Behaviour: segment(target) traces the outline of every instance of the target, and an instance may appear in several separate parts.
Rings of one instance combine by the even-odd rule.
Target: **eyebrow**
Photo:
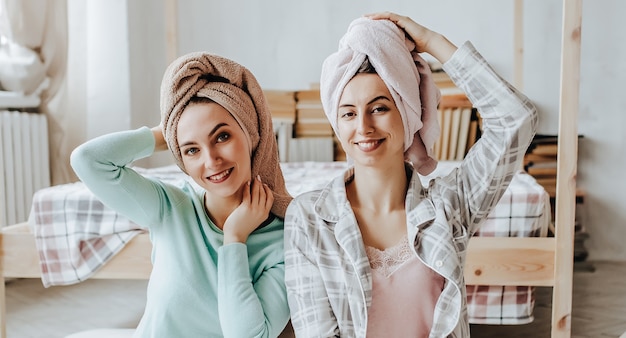
[[[379,95],[381,96],[378,96],[368,102],[367,101],[367,105],[372,104],[373,102],[383,99],[381,100],[391,101],[389,98],[383,95]],[[339,106],[339,108],[346,107],[354,107],[354,105],[352,104],[343,104]]]
[[[212,137],[220,128],[224,126],[228,126],[228,124],[223,122],[218,124],[209,132],[209,137]],[[196,143],[192,141],[189,141],[179,145],[179,147],[182,147]]]

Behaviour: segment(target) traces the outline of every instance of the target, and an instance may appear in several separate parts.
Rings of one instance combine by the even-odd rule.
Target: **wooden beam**
[[[563,16],[561,62],[560,102],[559,117],[556,196],[555,209],[555,232],[556,241],[555,274],[556,278],[553,291],[552,314],[552,337],[571,337],[572,286],[573,272],[573,250],[575,215],[577,156],[578,152],[577,123],[579,106],[580,62],[582,7],[582,0],[563,0]]]
[[[165,20],[166,42],[166,59],[168,65],[178,57],[178,0],[165,0]]]
[[[514,25],[513,29],[514,41],[514,53],[513,55],[514,65],[513,84],[518,90],[523,91],[524,82],[523,75],[523,70],[524,66],[523,61],[524,47],[523,49],[524,42],[523,25],[524,27],[523,16],[523,0],[515,0],[514,5]]]
[[[0,253],[2,268],[2,276],[5,278],[40,278],[41,275],[38,252],[36,248],[34,236],[30,231],[29,226],[25,223],[4,227],[0,233]],[[5,240],[5,236],[10,239]]]
[[[517,238],[501,237],[474,237],[470,239],[465,269],[466,285],[506,285],[517,286],[521,285],[538,286],[552,286],[554,282],[554,266],[555,242],[554,238],[521,237]]]
[[[465,271],[467,285],[520,285],[551,286],[554,280],[553,258],[555,247],[554,238],[527,238],[475,237],[470,240]],[[3,230],[0,234],[0,238],[9,237],[11,239],[3,242],[1,256],[4,269],[4,278],[41,278],[40,265],[34,238],[27,225],[22,226]],[[151,271],[151,244],[148,234],[139,234],[131,241],[110,261],[104,266],[91,278],[104,279],[148,279]]]

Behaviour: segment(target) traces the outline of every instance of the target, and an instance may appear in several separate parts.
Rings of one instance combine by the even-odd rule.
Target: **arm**
[[[227,218],[223,227],[224,235],[223,245],[218,249],[218,309],[224,337],[277,337],[284,328],[289,318],[289,311],[285,289],[284,276],[283,247],[283,231],[279,232],[280,236],[269,239],[263,246],[263,251],[268,253],[264,260],[273,260],[272,252],[279,252],[280,260],[268,268],[264,268],[255,282],[250,274],[250,266],[247,242],[249,235],[269,216],[269,212],[273,202],[273,195],[268,186],[257,177],[244,188],[242,203]],[[258,247],[258,243],[253,243],[254,247]],[[245,317],[245,321],[240,320]]]
[[[289,318],[289,309],[285,290],[284,273],[284,263],[280,261],[261,272],[260,276],[254,282],[250,274],[247,246],[242,243],[234,243],[220,247],[218,251],[218,309],[224,337],[277,337],[284,328]],[[275,248],[272,244],[270,249],[279,251],[282,257],[282,243]],[[276,242],[283,238],[275,237]]]
[[[161,151],[168,150],[168,147],[163,134],[162,127],[159,125],[152,128],[151,129],[152,132],[155,140],[154,151]]]
[[[534,106],[526,97],[498,75],[468,41],[459,50],[442,35],[432,31],[416,23],[408,17],[388,12],[367,15],[372,19],[386,19],[395,23],[409,34],[416,44],[419,51],[431,54],[441,62],[444,70],[458,87],[464,91],[473,105],[480,113],[483,123],[483,133],[480,140],[475,144],[465,158],[460,168],[448,182],[443,182],[439,187],[439,193],[447,203],[448,215],[459,214],[471,235],[478,227],[491,211],[506,189],[514,174],[521,168],[524,154],[534,135],[537,123],[537,112]]]
[[[95,138],[79,146],[71,153],[71,164],[78,177],[101,202],[138,224],[147,225],[156,224],[162,214],[158,208],[168,196],[159,182],[144,177],[128,167],[135,160],[146,157],[152,154],[155,148],[155,137],[149,128],[143,127],[138,129],[112,133]],[[168,202],[176,204],[176,200]]]
[[[499,76],[468,41],[459,49],[449,61],[444,64],[443,68],[457,86],[463,90],[482,117],[482,134],[480,140],[470,149],[457,173],[460,190],[458,194],[462,199],[461,204],[467,211],[463,221],[468,227],[470,235],[474,233],[502,196],[516,172],[521,169],[525,153],[536,131],[538,115],[535,107],[528,98]]]
[[[305,230],[307,217],[303,217],[306,213],[295,198],[288,207],[285,220],[285,279],[293,328],[297,337],[339,337],[340,333],[337,320],[335,316],[321,275],[314,258],[314,253],[310,250],[316,245],[310,242]]]

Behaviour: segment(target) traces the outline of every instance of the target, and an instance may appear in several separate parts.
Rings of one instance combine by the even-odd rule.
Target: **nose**
[[[373,124],[372,121],[370,114],[365,113],[361,113],[358,115],[357,122],[357,132],[362,135],[366,135],[373,132],[374,130]]]
[[[222,157],[218,150],[216,149],[211,148],[207,148],[204,152],[203,160],[206,168],[214,168],[218,167],[221,163],[222,161]]]

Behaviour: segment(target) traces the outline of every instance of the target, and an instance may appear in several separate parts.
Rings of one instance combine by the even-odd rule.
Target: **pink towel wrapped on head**
[[[386,84],[401,114],[404,125],[404,134],[405,158],[423,175],[429,174],[436,168],[437,162],[434,156],[434,145],[438,138],[440,131],[437,119],[437,107],[440,97],[440,92],[433,80],[431,71],[427,63],[416,51],[414,42],[407,38],[404,31],[389,20],[373,20],[365,18],[358,18],[351,23],[346,34],[340,39],[338,51],[327,58],[323,64],[320,85],[322,103],[326,114],[336,134],[337,132],[337,111],[340,98],[346,85],[352,79],[367,56],[377,73]]]

